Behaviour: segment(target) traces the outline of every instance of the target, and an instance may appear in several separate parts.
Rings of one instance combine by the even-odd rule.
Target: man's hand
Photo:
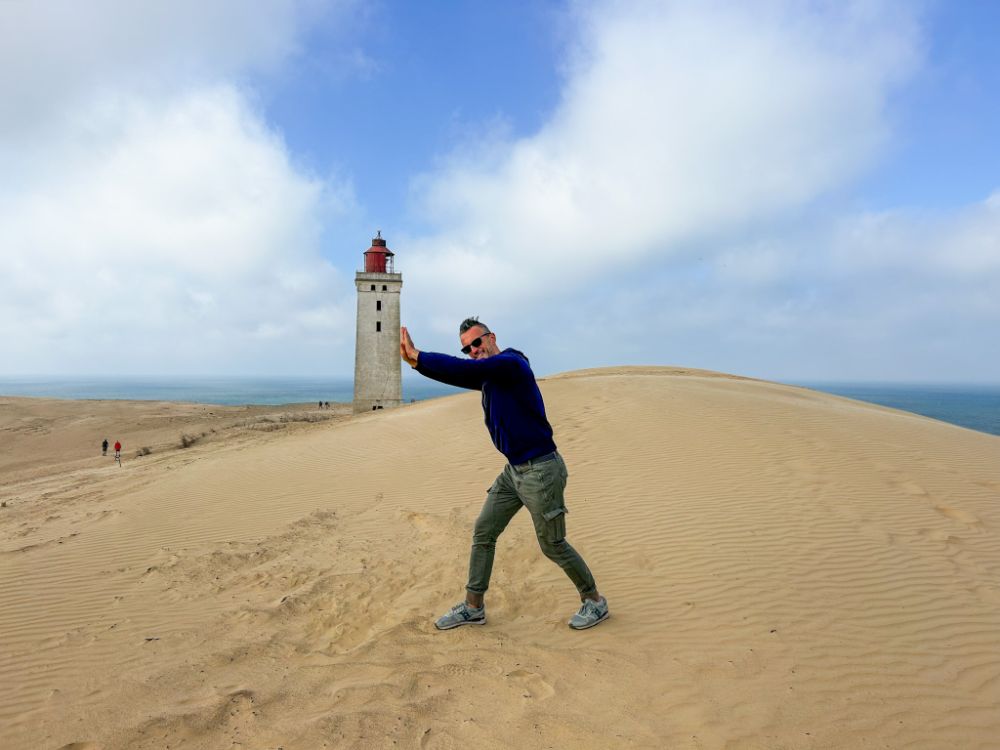
[[[420,352],[414,345],[406,327],[401,327],[400,332],[400,348],[401,358],[412,367],[417,367]]]

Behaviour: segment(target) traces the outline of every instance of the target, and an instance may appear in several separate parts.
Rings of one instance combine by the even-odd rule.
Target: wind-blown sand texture
[[[568,537],[586,558],[612,607],[612,619],[590,631],[572,632],[565,623],[579,604],[568,578],[538,552],[527,512],[519,514],[499,542],[486,626],[437,633],[432,620],[462,597],[472,522],[503,460],[488,441],[477,393],[463,394],[372,414],[266,432],[234,424],[187,449],[163,446],[138,459],[129,445],[121,468],[102,457],[70,455],[60,436],[40,428],[29,451],[19,419],[0,420],[3,455],[0,521],[0,744],[5,748],[571,748],[997,748],[1000,736],[1000,439],[916,416],[773,383],[670,368],[618,368],[570,373],[541,382],[550,418],[570,471]],[[37,402],[38,412],[86,417],[93,403]],[[19,399],[0,399],[0,415],[18,407]]]

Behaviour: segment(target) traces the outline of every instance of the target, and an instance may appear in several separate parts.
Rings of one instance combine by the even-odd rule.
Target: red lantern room
[[[393,260],[394,254],[387,248],[385,239],[381,238],[381,234],[379,230],[376,237],[372,239],[372,246],[364,253],[365,259],[365,273],[393,273]]]

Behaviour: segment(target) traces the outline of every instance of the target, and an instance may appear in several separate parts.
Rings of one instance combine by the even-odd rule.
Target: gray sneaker
[[[449,612],[441,617],[436,621],[435,626],[440,630],[446,630],[465,625],[482,625],[486,623],[485,611],[485,607],[477,608],[470,607],[467,602],[463,601],[451,608]]]
[[[603,596],[600,601],[596,602],[590,599],[584,600],[580,609],[568,622],[569,626],[574,629],[580,630],[592,627],[607,619],[610,615],[607,601]]]

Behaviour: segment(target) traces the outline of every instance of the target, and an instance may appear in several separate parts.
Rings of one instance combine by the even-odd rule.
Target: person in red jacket
[[[120,442],[116,440],[114,446],[115,454],[115,458],[120,460],[120,453],[122,446]]]

